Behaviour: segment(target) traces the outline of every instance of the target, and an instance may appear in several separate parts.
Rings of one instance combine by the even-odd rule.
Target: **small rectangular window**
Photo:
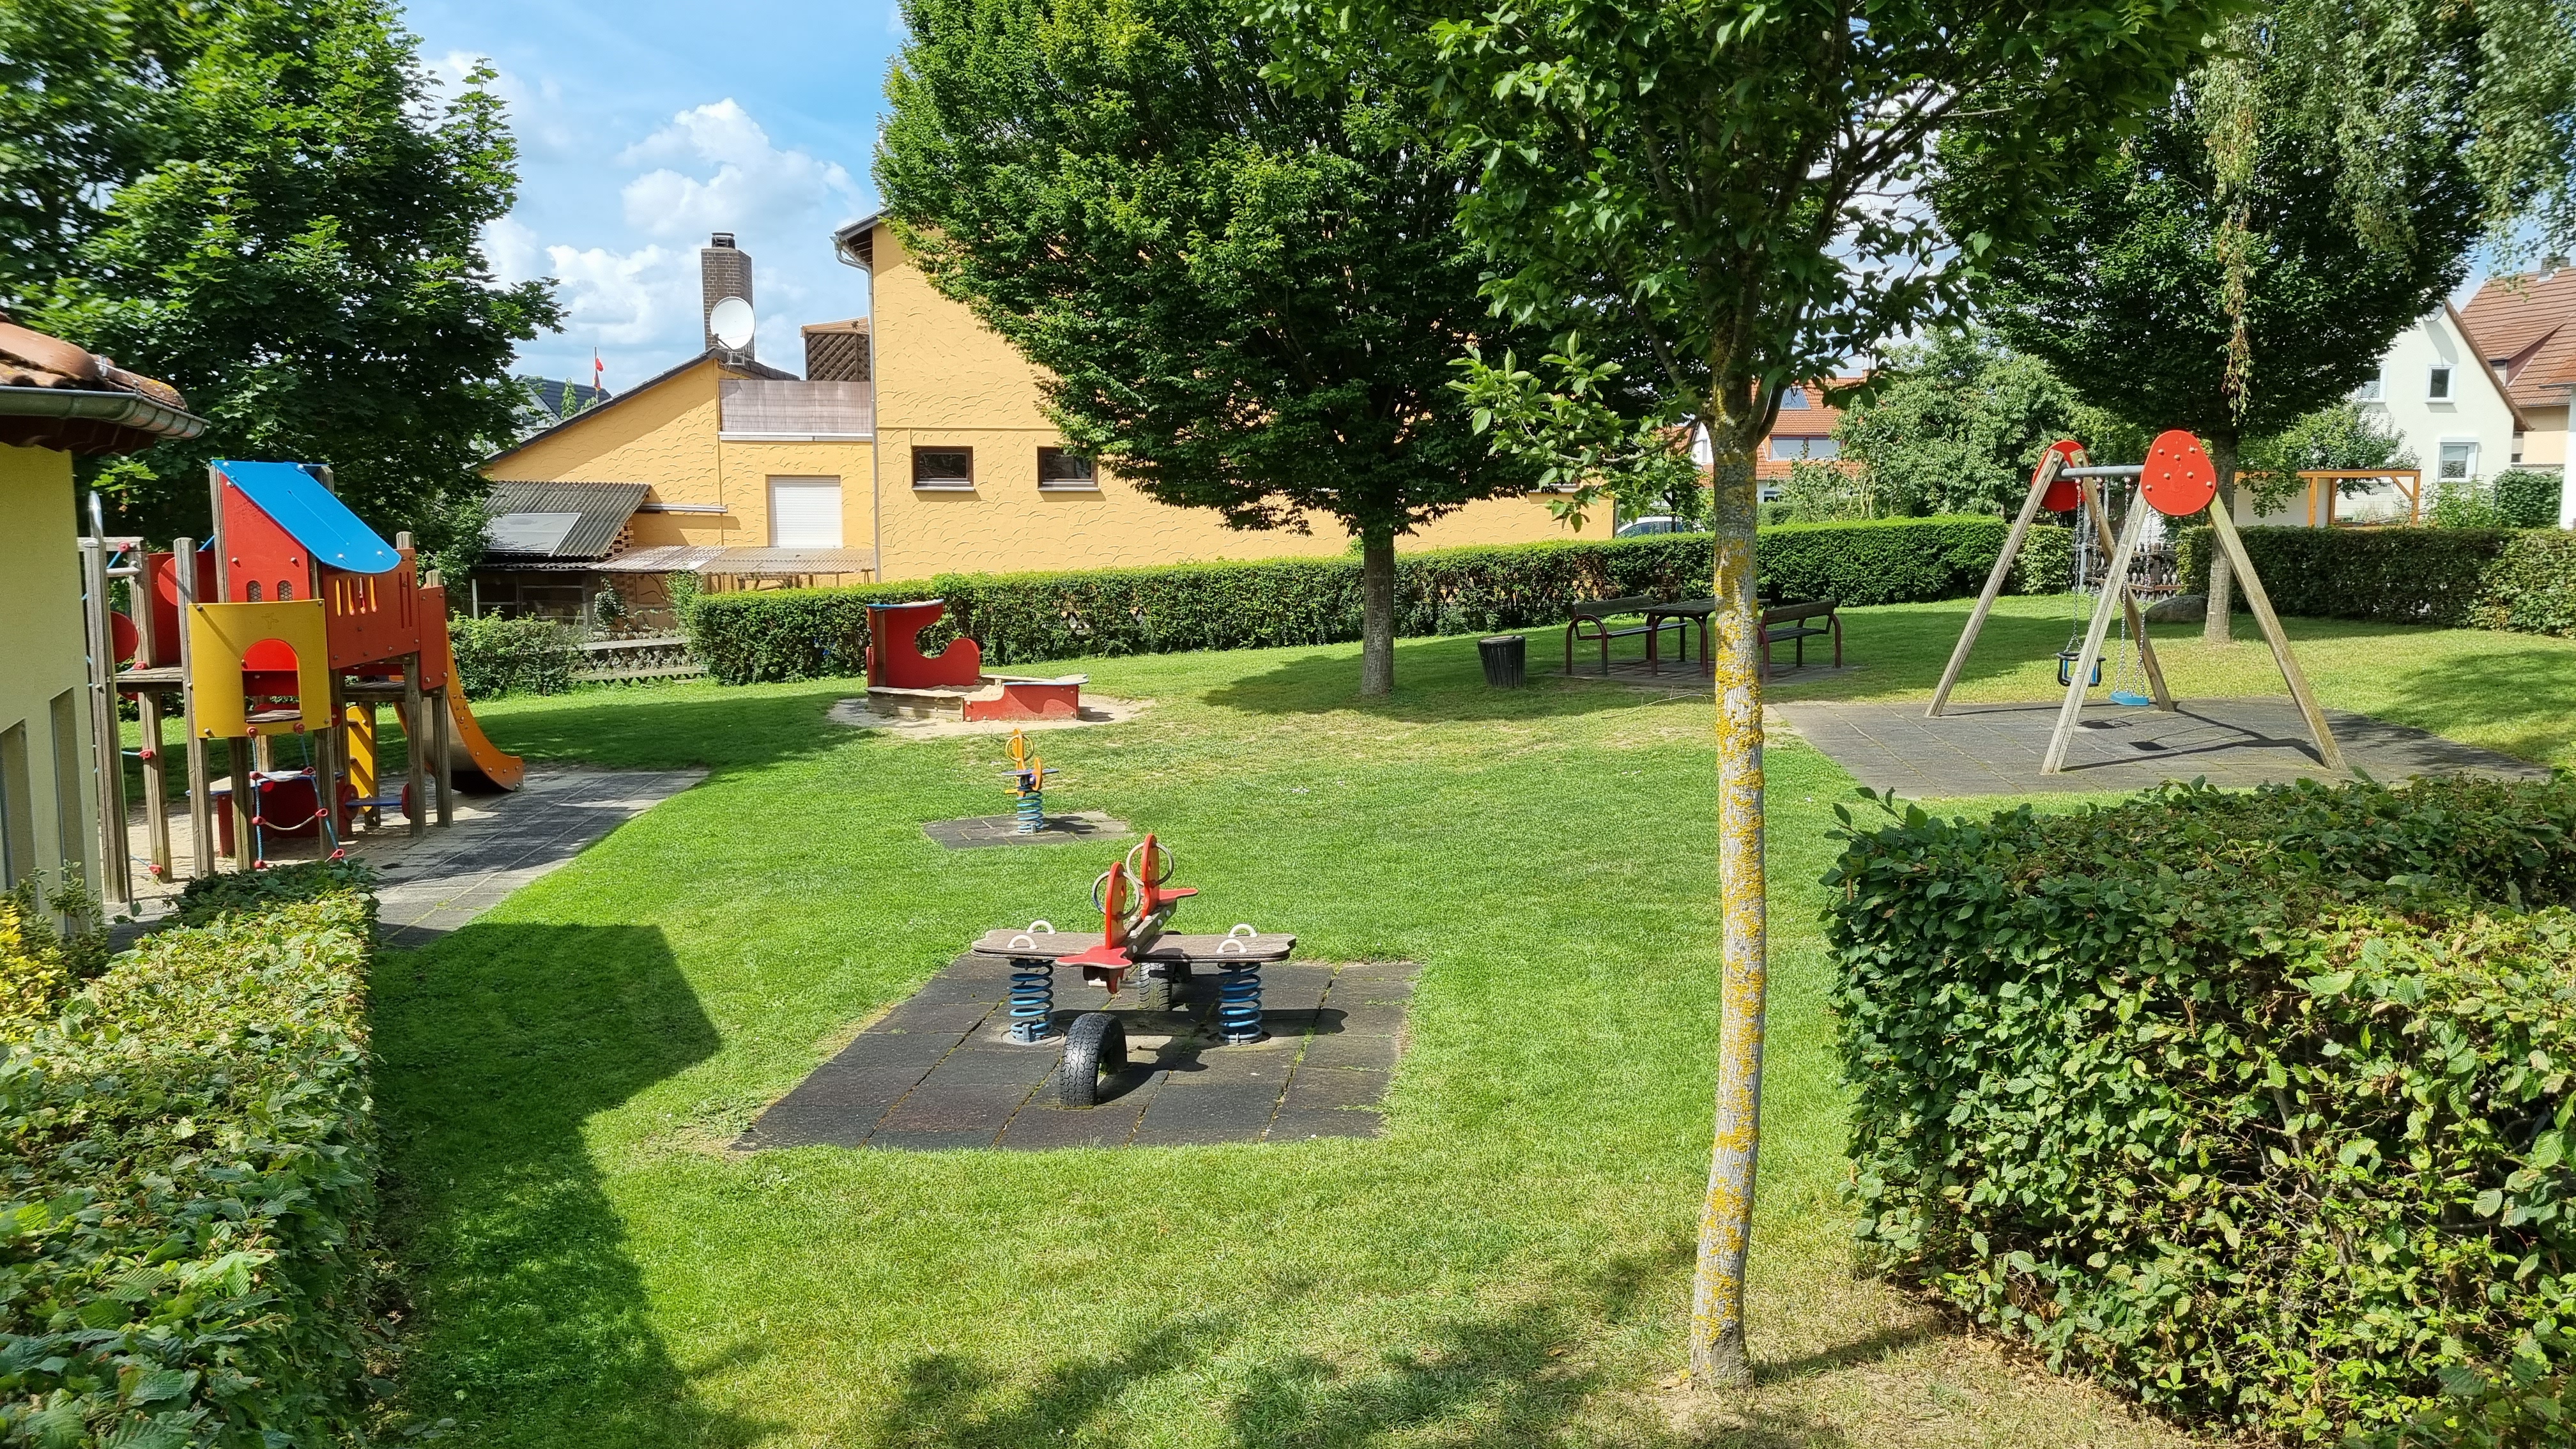
[[[1037,450],[1037,475],[1040,489],[1047,491],[1097,491],[1098,486],[1094,459],[1056,447],[1042,447]]]
[[[2374,402],[2383,400],[2384,390],[2383,377],[2374,376],[2358,386],[2351,395],[2351,400],[2359,402]]]
[[[973,449],[967,448],[916,447],[913,451],[913,488],[924,491],[972,491],[974,487]]]
[[[2440,445],[2439,462],[2439,478],[2446,481],[2466,480],[2474,476],[2478,446],[2474,441],[2444,442]]]
[[[1831,436],[1785,436],[1772,439],[1772,457],[1776,460],[1826,460],[1838,458],[1839,442]]]
[[[2437,365],[2429,368],[2427,400],[2440,401],[2450,400],[2452,395],[2452,368],[2447,365]]]
[[[31,878],[35,868],[33,787],[28,756],[28,732],[24,721],[0,731],[0,888],[12,887]]]

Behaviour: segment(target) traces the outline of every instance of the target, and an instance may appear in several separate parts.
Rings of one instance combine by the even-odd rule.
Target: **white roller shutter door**
[[[839,479],[775,478],[769,480],[770,500],[771,546],[785,548],[839,548],[843,546],[841,487]]]

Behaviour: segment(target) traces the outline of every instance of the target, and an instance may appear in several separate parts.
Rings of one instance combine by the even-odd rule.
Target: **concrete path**
[[[430,827],[414,840],[398,810],[386,810],[380,828],[359,831],[344,844],[348,854],[377,867],[380,926],[386,943],[399,949],[418,946],[466,923],[520,887],[565,863],[618,826],[703,779],[706,771],[615,771],[549,763],[530,766],[523,789],[512,793],[455,796],[454,824]],[[150,927],[168,915],[189,875],[187,816],[182,808],[173,819],[174,867],[171,880],[156,883],[142,867],[149,853],[139,811],[131,827],[138,899],[135,922],[120,929],[120,938]],[[314,858],[321,848],[315,840],[272,840],[271,858],[281,863]]]
[[[2200,777],[2223,789],[2302,779],[2345,779],[2320,765],[2296,707],[2286,697],[2180,700],[2177,712],[2097,704],[2086,710],[2059,775],[2041,775],[2040,768],[2060,706],[2057,702],[1952,705],[1941,718],[1925,718],[1923,702],[1883,703],[1779,702],[1768,710],[1872,789],[1890,789],[1910,798],[2133,790]],[[2390,783],[2416,775],[2468,773],[2503,779],[2547,779],[2548,769],[2420,730],[2331,709],[2327,716],[2348,764]]]

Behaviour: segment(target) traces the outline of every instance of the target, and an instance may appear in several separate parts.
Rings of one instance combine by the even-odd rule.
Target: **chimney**
[[[704,347],[710,351],[725,351],[713,333],[711,318],[716,305],[727,298],[738,298],[748,305],[754,302],[751,257],[737,246],[734,234],[727,232],[712,233],[709,245],[701,249],[702,299],[702,330]],[[753,347],[747,346],[739,352],[726,354],[748,360],[752,355]]]

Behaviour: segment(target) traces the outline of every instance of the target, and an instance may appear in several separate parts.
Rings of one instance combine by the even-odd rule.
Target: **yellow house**
[[[101,885],[99,792],[95,778],[100,724],[90,687],[71,457],[135,452],[169,438],[193,437],[206,426],[168,386],[124,372],[80,347],[0,320],[0,800],[0,889],[35,880],[50,890],[74,869],[95,889]]]
[[[1059,571],[1214,560],[1343,555],[1351,543],[1333,519],[1314,518],[1311,534],[1230,530],[1212,510],[1167,507],[1066,448],[1040,407],[1040,373],[965,307],[938,294],[879,217],[837,231],[836,253],[870,278],[870,317],[806,327],[807,376],[801,379],[756,361],[747,337],[719,331],[735,298],[748,321],[750,262],[724,233],[702,251],[704,354],[487,460],[495,491],[491,550],[473,585],[485,606],[565,616],[584,608],[597,579],[613,579],[628,604],[654,605],[661,573],[696,572],[716,588],[790,582],[923,579],[946,572]],[[1406,549],[1533,541],[1566,534],[1540,497],[1474,503],[1401,541]]]

